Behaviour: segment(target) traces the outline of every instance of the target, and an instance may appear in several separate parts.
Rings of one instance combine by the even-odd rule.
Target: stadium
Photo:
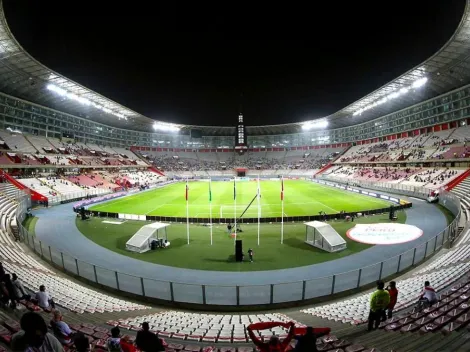
[[[338,112],[320,119],[280,125],[246,126],[243,113],[233,117],[233,127],[172,124],[148,118],[47,68],[25,51],[10,30],[0,0],[0,259],[6,274],[16,274],[30,297],[44,285],[72,331],[85,334],[95,350],[106,350],[111,328],[118,326],[132,342],[144,321],[163,340],[166,351],[255,351],[248,326],[264,326],[254,335],[266,343],[273,334],[286,339],[290,320],[300,329],[309,326],[331,328],[329,335],[316,339],[318,351],[468,351],[470,272],[470,150],[468,144],[470,137],[470,1],[466,5],[460,24],[448,42],[428,60]],[[378,280],[395,281],[400,292],[393,317],[382,322],[377,330],[366,332],[370,299]],[[39,302],[21,299],[18,309],[0,308],[0,349],[12,351],[11,337],[21,329],[20,320],[26,311],[36,312],[49,322],[52,316],[50,307],[41,307]],[[439,295],[439,303],[420,311],[415,305],[425,282],[429,280]],[[69,342],[63,348],[75,350]]]

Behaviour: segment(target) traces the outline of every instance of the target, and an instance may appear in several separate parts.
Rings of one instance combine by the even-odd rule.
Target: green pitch
[[[260,245],[257,244],[257,224],[242,225],[243,232],[238,234],[238,238],[243,240],[243,246],[245,254],[250,246],[254,251],[255,262],[235,263],[234,258],[234,239],[229,236],[225,225],[216,224],[213,228],[213,245],[210,244],[210,228],[198,225],[190,225],[190,245],[187,244],[186,224],[172,224],[168,229],[168,239],[171,244],[169,248],[162,250],[150,251],[140,254],[127,251],[125,245],[132,235],[149,222],[135,221],[126,221],[120,224],[114,224],[104,223],[107,219],[96,217],[86,221],[77,220],[76,224],[79,230],[88,238],[101,246],[123,255],[148,262],[177,267],[203,270],[226,271],[246,271],[273,270],[303,266],[333,260],[353,254],[366,249],[371,246],[352,241],[345,235],[346,231],[357,223],[367,223],[388,222],[388,214],[366,217],[360,217],[353,223],[340,220],[329,222],[347,242],[347,249],[338,253],[328,253],[304,243],[305,237],[305,226],[301,223],[289,223],[284,226],[284,244],[280,243],[281,228],[279,224],[262,224],[260,230]],[[398,214],[398,222],[404,223],[406,219],[406,213],[401,210]]]
[[[293,180],[285,180],[284,185],[284,216],[293,216],[316,215],[321,211],[331,214],[338,213],[343,210],[347,212],[385,208],[390,207],[390,202],[341,190],[307,181]],[[181,182],[158,189],[140,193],[130,196],[90,207],[91,210],[126,214],[186,217],[185,183]],[[239,217],[257,193],[257,181],[241,181],[236,183],[236,207],[233,198],[234,189],[233,182],[212,182],[212,218],[233,218],[235,213]],[[189,183],[189,217],[208,218],[210,214],[209,191],[209,182],[198,181]],[[281,204],[280,195],[281,181],[260,181],[261,197],[261,217],[281,217]],[[244,216],[254,218],[258,216],[256,199]]]

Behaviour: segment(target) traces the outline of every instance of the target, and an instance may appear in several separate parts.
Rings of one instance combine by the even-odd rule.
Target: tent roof
[[[330,225],[329,224],[317,221],[312,221],[310,222],[306,222],[305,225],[317,229],[326,241],[333,247],[340,245],[344,245],[346,242],[343,237],[339,235],[337,231]]]
[[[146,225],[143,226],[127,241],[126,245],[128,245],[136,247],[140,247],[146,243],[153,234],[157,231],[167,227],[171,225],[167,223],[156,222]]]

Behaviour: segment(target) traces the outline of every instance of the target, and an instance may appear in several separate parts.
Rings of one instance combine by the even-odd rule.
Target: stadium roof
[[[147,131],[156,121],[123,106],[49,69],[30,56],[15,39],[8,26],[3,7],[3,0],[0,0],[0,91],[32,102],[115,127]],[[327,119],[330,128],[337,128],[365,122],[412,105],[470,83],[470,0],[467,0],[463,16],[458,28],[450,39],[438,52],[421,64],[368,95],[333,114],[321,119]],[[247,126],[247,135],[261,135],[294,133],[301,132],[304,122],[265,126]],[[177,125],[184,131],[193,128],[203,129],[203,135],[231,135],[235,129],[231,127]],[[427,77],[427,84],[414,90],[413,83]]]

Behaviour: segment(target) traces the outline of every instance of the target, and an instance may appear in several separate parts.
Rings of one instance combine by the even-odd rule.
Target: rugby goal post
[[[328,252],[337,252],[346,249],[347,247],[346,241],[344,239],[332,226],[326,223],[317,221],[306,222],[306,234],[305,243],[315,247],[319,248]]]

